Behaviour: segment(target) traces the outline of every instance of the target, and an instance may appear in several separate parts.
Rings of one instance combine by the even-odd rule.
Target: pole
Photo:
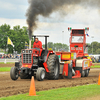
[[[31,49],[31,44],[32,32],[31,30],[27,29],[29,37],[29,49]]]
[[[93,53],[93,41],[92,43],[92,55]]]
[[[7,40],[7,50],[8,48],[8,36],[6,34]],[[6,51],[7,53],[8,55],[8,51]]]
[[[62,31],[62,51],[63,49],[63,35],[64,31]]]
[[[93,40],[94,36],[90,37],[92,38],[92,55],[93,53]]]
[[[29,49],[31,49],[31,39],[29,39]]]
[[[47,50],[47,36],[45,36],[45,50]]]
[[[13,57],[15,58],[14,46],[13,49]]]

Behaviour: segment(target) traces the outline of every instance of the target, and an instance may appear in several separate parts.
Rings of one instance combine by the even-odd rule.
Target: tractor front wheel
[[[81,77],[84,77],[85,75],[85,70],[82,70]]]
[[[12,67],[10,71],[10,76],[12,80],[17,80],[19,76],[19,72],[17,67]]]
[[[51,79],[55,80],[59,78],[59,72],[60,68],[59,63],[59,59],[57,55],[53,54],[54,55],[50,55],[48,58],[47,63],[49,71],[50,72],[46,73],[46,77],[49,79]]]
[[[89,69],[85,70],[85,76],[86,78],[89,74],[89,70],[87,70]]]
[[[36,79],[39,81],[43,81],[45,77],[45,69],[41,67],[37,69],[36,75]]]

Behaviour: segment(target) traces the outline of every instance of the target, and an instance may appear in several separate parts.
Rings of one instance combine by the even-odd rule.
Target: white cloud
[[[3,9],[10,10],[15,10],[16,8],[16,6],[15,5],[8,2],[2,1],[0,1],[0,9],[5,10]]]
[[[26,12],[26,10],[28,7],[28,5],[19,5],[18,8],[23,11]]]
[[[100,13],[99,15],[98,9],[90,9],[92,8],[85,9],[79,6],[78,5],[75,9],[75,12],[68,13],[68,15],[63,18],[59,16],[58,15],[57,13],[53,13],[49,18],[45,18],[40,16],[39,22],[37,22],[38,28],[38,29],[34,31],[35,36],[37,34],[42,34],[40,35],[44,34],[47,35],[47,33],[50,37],[48,39],[49,43],[50,41],[55,43],[57,42],[61,42],[65,43],[69,45],[69,40],[70,34],[67,29],[68,29],[68,27],[83,29],[83,28],[88,27],[90,28],[89,32],[88,32],[90,37],[87,37],[87,42],[90,43],[92,42],[91,36],[94,36],[94,39],[92,40],[100,42],[100,36],[99,38],[100,32],[100,25],[99,27],[100,17],[99,19]],[[12,29],[14,25],[20,25],[21,27],[26,26],[27,26],[26,21],[26,19],[8,19],[0,18],[0,25],[4,24],[5,23],[11,25]],[[62,32],[62,31],[64,31],[63,35]],[[39,39],[43,41],[43,39]],[[61,20],[58,19],[61,18]],[[23,9],[24,11],[24,6]]]
[[[27,0],[20,0],[22,1],[16,0],[18,1],[10,0],[3,0],[1,1],[0,2],[0,17],[2,18],[4,18],[17,19],[15,18],[19,19],[23,19],[21,18],[25,19],[25,14],[28,7]]]
[[[13,27],[14,26],[19,25],[22,26],[20,27],[27,26],[26,21],[25,19],[12,19],[0,18],[0,25],[5,24],[5,23],[10,25],[12,29]]]

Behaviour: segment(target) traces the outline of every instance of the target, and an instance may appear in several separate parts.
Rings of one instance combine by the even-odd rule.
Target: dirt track
[[[98,78],[100,70],[100,69],[96,69],[98,68],[95,69],[91,69],[89,76],[90,77],[86,77],[74,79],[65,79],[53,80],[49,80],[39,81],[35,80],[36,91],[46,90],[51,89],[63,87],[69,87],[79,85],[89,84],[96,83],[98,82]],[[25,93],[29,92],[30,83],[30,79],[20,79],[20,78],[16,81],[11,80],[9,74],[9,72],[1,72],[0,75],[0,97],[8,96],[10,95],[14,95],[18,94]]]
[[[0,64],[0,67],[12,67],[16,65],[13,63],[9,63],[11,64]]]

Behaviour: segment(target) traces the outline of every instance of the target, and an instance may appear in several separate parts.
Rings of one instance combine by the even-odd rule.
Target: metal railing
[[[18,62],[20,60],[18,59],[6,59],[2,58],[4,59],[0,59],[0,62],[5,62],[3,63],[12,62]]]

